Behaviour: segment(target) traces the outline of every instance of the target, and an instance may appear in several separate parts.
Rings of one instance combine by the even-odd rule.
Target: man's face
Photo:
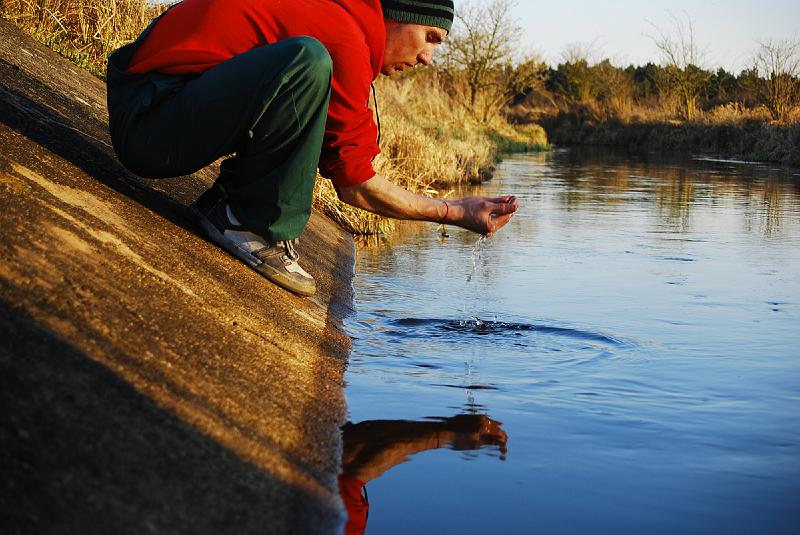
[[[437,27],[398,22],[390,19],[386,19],[386,47],[381,72],[385,75],[390,75],[414,67],[419,64],[428,65],[432,61],[435,47],[442,43],[447,34],[446,30]]]

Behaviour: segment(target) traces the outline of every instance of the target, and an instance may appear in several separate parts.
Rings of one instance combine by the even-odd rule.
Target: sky
[[[543,2],[528,0],[518,0],[513,14],[524,29],[522,47],[537,52],[551,65],[559,63],[564,49],[571,43],[593,44],[599,59],[610,58],[616,65],[639,64],[660,60],[655,44],[645,34],[654,32],[648,20],[664,29],[670,29],[669,12],[681,17],[688,15],[694,23],[696,39],[700,47],[707,50],[704,68],[722,67],[736,73],[747,67],[758,40],[800,38],[800,0],[746,0],[693,2],[686,0],[608,0],[604,1],[570,0]]]

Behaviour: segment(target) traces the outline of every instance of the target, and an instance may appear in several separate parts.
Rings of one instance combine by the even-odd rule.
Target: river
[[[476,235],[457,228],[404,223],[386,244],[359,247],[355,285],[357,313],[347,323],[354,342],[346,389],[351,423],[345,429],[345,471],[366,483],[370,505],[367,534],[483,533],[524,534],[626,533],[787,534],[800,531],[800,169],[681,156],[631,155],[606,151],[558,150],[549,153],[509,157],[476,193],[517,195],[521,210],[501,232],[476,247]]]

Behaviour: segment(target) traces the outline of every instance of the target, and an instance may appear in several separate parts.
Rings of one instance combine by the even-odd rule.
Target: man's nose
[[[432,51],[424,50],[418,55],[417,59],[418,63],[423,64],[421,65],[427,66],[431,64],[433,54]]]

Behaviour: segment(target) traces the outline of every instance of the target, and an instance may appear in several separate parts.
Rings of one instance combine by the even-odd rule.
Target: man
[[[452,0],[183,0],[153,22],[137,40],[110,55],[108,67],[108,98],[111,136],[118,159],[132,171],[146,177],[168,177],[191,173],[226,155],[218,180],[189,210],[213,242],[279,286],[305,297],[315,293],[314,279],[299,265],[295,244],[309,219],[316,171],[333,182],[341,201],[387,217],[450,223],[488,236],[506,224],[518,206],[514,197],[461,199],[446,202],[414,194],[375,174],[371,161],[379,153],[378,130],[368,103],[371,84],[379,73],[388,75],[431,62],[435,49],[449,33],[454,15]]]

